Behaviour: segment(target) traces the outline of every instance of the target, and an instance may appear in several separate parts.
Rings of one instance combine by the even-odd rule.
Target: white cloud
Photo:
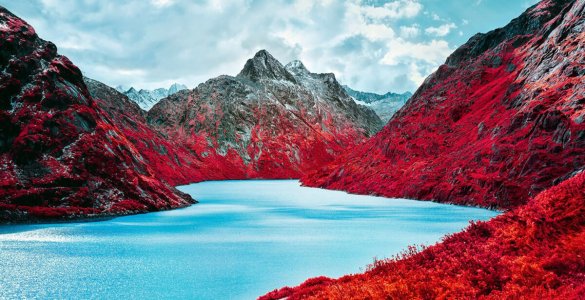
[[[401,40],[397,40],[390,43],[388,52],[384,56],[381,61],[381,63],[389,65],[396,65],[404,62],[419,61],[434,65],[440,65],[453,50],[449,46],[447,42],[443,40],[433,40],[427,43],[414,43]]]
[[[68,56],[88,76],[113,86],[124,85],[150,89],[167,85],[174,81],[184,83],[192,87],[203,81],[222,74],[235,75],[257,50],[266,49],[283,63],[300,58],[310,70],[316,72],[334,72],[341,82],[362,90],[380,92],[394,91],[398,92],[413,91],[425,76],[444,61],[450,50],[446,41],[424,41],[430,37],[422,35],[430,18],[424,11],[420,0],[394,0],[379,6],[373,6],[361,0],[335,1],[279,0],[261,1],[239,0],[128,0],[124,2],[59,0],[31,0],[18,2],[21,7],[29,6],[33,17],[22,15],[26,20],[34,21],[40,36],[55,42],[61,53]]]
[[[422,67],[418,66],[415,62],[411,62],[408,66],[408,78],[412,81],[416,83],[417,85],[421,85],[424,81],[426,77],[426,72],[431,72],[424,70],[424,67]]]
[[[450,33],[451,30],[457,28],[457,26],[453,23],[448,23],[435,27],[429,27],[425,29],[425,33],[431,35],[441,37],[445,36]]]
[[[363,13],[368,17],[376,19],[389,18],[395,19],[406,18],[411,18],[417,16],[422,9],[423,8],[422,4],[417,1],[419,0],[399,0],[386,3],[382,6],[362,6]]]
[[[173,4],[174,0],[151,0],[151,3],[155,6],[160,8],[169,6]]]
[[[300,12],[308,12],[314,8],[315,6],[319,6],[326,7],[332,4],[333,0],[295,0],[294,5],[295,9]]]
[[[417,37],[420,33],[420,28],[417,23],[413,25],[409,26],[400,26],[400,36],[403,38],[407,39]]]
[[[384,25],[378,24],[369,24],[364,26],[362,34],[372,41],[383,41],[388,40],[394,38],[395,34],[393,29]]]

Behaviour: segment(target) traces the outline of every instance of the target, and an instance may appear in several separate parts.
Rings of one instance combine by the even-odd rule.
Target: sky
[[[453,51],[478,32],[486,32],[505,25],[538,0],[350,0],[346,1],[324,0],[119,0],[0,0],[0,4],[32,25],[40,37],[56,44],[60,53],[68,57],[88,76],[112,86],[120,85],[151,89],[168,86],[176,81],[192,88],[208,79],[224,74],[235,76],[258,50],[265,49],[284,64],[296,59],[301,60],[310,71],[318,73],[333,72],[340,82],[358,90],[381,93],[414,91]]]

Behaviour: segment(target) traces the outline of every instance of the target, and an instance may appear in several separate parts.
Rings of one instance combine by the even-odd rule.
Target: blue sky
[[[148,88],[165,87],[176,81],[192,87],[210,78],[223,74],[236,75],[250,56],[260,49],[266,49],[284,64],[295,59],[301,59],[312,72],[334,72],[341,82],[359,90],[378,92],[392,91],[397,92],[414,91],[422,81],[440,65],[453,50],[464,43],[477,32],[484,32],[503,26],[538,0],[391,0],[387,1],[365,0],[338,1],[332,0],[218,0],[198,1],[176,0],[134,0],[122,1],[86,0],[0,0],[0,4],[33,25],[40,36],[55,43],[60,53],[66,55],[88,76],[113,86],[120,85]]]

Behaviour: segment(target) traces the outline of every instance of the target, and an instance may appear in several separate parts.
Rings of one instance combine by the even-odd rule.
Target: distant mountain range
[[[390,92],[384,94],[380,94],[369,92],[364,92],[355,90],[345,85],[342,86],[348,94],[355,99],[356,103],[364,105],[369,107],[376,112],[383,122],[388,122],[395,112],[405,105],[407,101],[412,95],[409,91],[401,94]]]
[[[178,92],[179,91],[189,89],[186,85],[174,83],[168,89],[164,88],[158,88],[153,90],[149,90],[143,89],[137,90],[133,87],[128,88],[123,86],[117,86],[116,89],[117,90],[125,95],[130,99],[136,103],[144,110],[148,111],[157,103],[162,99]]]

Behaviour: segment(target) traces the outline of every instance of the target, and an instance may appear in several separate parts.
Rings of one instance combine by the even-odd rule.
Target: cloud
[[[397,40],[390,43],[390,49],[384,56],[381,61],[381,63],[389,65],[396,65],[405,61],[410,62],[415,61],[423,62],[428,64],[437,65],[441,64],[445,59],[454,50],[449,47],[447,42],[443,40],[433,40],[427,43],[415,43],[399,40]]]
[[[399,0],[386,3],[382,6],[362,6],[363,13],[368,17],[376,19],[391,18],[391,19],[408,18],[416,17],[423,8],[422,4],[415,0]]]
[[[68,56],[87,75],[112,86],[123,85],[150,89],[168,85],[175,81],[193,87],[210,78],[224,74],[235,75],[257,50],[266,49],[283,63],[300,58],[310,70],[316,72],[334,72],[341,82],[360,90],[384,93],[388,91],[401,92],[415,90],[423,79],[436,69],[453,50],[452,45],[462,43],[466,39],[450,33],[456,28],[449,23],[434,27],[440,17],[451,16],[449,10],[432,1],[426,2],[416,0],[349,0],[345,1],[323,0],[198,0],[135,0],[115,1],[79,0],[34,0],[22,1],[0,0],[0,5],[5,5],[33,25],[41,37],[55,42],[61,53]],[[452,20],[469,19],[470,25],[460,29],[468,36],[475,19],[462,13]]]
[[[157,7],[164,7],[172,5],[174,1],[172,0],[151,0],[152,4]]]
[[[400,36],[405,39],[412,38],[419,36],[420,32],[420,28],[417,23],[413,25],[409,26],[400,26]]]
[[[429,27],[425,29],[425,33],[429,35],[440,37],[446,36],[446,35],[450,33],[451,30],[457,28],[457,26],[453,23],[447,23],[436,27]]]
[[[411,90],[417,87],[396,67],[381,65],[380,61],[388,49],[388,44],[407,31],[390,22],[414,17],[421,11],[422,5],[416,1],[394,1],[378,6],[367,5],[356,1],[341,3],[332,0],[316,1],[278,1],[262,2],[213,0],[194,3],[186,0],[128,1],[115,4],[100,1],[46,0],[31,1],[29,9],[36,14],[32,22],[41,36],[56,43],[60,52],[70,57],[86,75],[112,85],[131,85],[142,88],[153,88],[175,80],[193,86],[212,77],[224,74],[236,75],[247,59],[260,49],[266,48],[283,63],[300,58],[315,72],[335,72],[338,78],[345,83],[357,85],[360,89],[384,92],[391,90]],[[413,38],[416,26],[409,25],[411,34]]]

